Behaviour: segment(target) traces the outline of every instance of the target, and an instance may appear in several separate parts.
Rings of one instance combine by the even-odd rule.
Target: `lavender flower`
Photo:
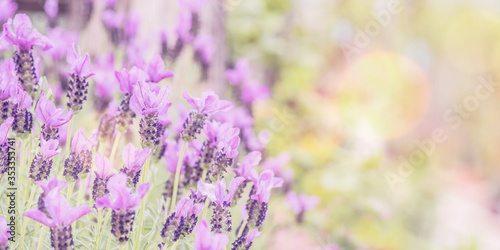
[[[198,220],[199,215],[203,209],[204,203],[195,203],[192,199],[188,198],[183,198],[177,203],[175,212],[174,212],[167,218],[161,233],[162,238],[169,242],[174,242],[178,240],[182,239],[187,236],[191,233]]]
[[[213,92],[215,91],[209,89],[203,92],[201,98],[194,98],[189,95],[186,91],[183,92],[183,96],[188,102],[194,110],[190,113],[183,126],[183,130],[181,133],[181,138],[185,141],[189,142],[193,141],[200,132],[203,127],[208,116],[216,113],[222,111],[226,111],[232,108],[234,106],[231,102],[223,100],[219,100],[219,97]]]
[[[7,172],[9,163],[9,156],[8,149],[9,145],[8,144],[7,137],[9,130],[14,122],[14,118],[10,117],[5,122],[0,125],[0,179],[3,175],[3,174]]]
[[[298,223],[302,223],[305,212],[312,209],[317,206],[319,202],[319,198],[315,196],[308,196],[305,194],[301,194],[297,195],[294,191],[291,191],[287,193],[286,200],[288,207],[296,214]]]
[[[196,238],[194,244],[194,250],[219,250],[224,248],[228,244],[229,240],[227,235],[223,233],[218,233],[212,234],[205,219],[203,219],[194,229]]]
[[[133,194],[131,193],[131,189],[127,187],[127,177],[124,173],[119,173],[110,178],[107,184],[108,194],[96,200],[96,207],[100,207],[111,208],[112,210],[111,232],[117,239],[121,243],[125,242],[129,240],[128,235],[132,230],[135,216],[135,212],[139,207],[142,199],[149,189],[149,183],[142,183],[137,189],[137,193]]]
[[[226,232],[231,232],[232,228],[231,216],[230,209],[231,201],[239,185],[244,181],[244,177],[236,177],[230,182],[229,189],[229,193],[226,193],[226,183],[224,179],[220,180],[214,185],[205,183],[200,180],[198,183],[198,189],[202,194],[207,196],[213,203],[214,207],[213,215],[211,220],[212,232],[219,232],[217,233]]]
[[[58,5],[58,0],[46,0],[44,6],[44,10],[47,15],[49,22],[50,27],[54,27],[56,26],[57,16],[59,10]]]
[[[252,73],[248,59],[244,58],[239,58],[241,59],[238,59],[235,65],[234,69],[230,69],[226,70],[226,78],[229,82],[230,84],[235,85],[239,85],[247,82],[250,78],[252,74]]]
[[[247,234],[249,235],[243,235],[236,240],[232,245],[232,250],[249,250],[252,245],[254,239],[262,233],[257,230],[259,229],[254,229]]]
[[[0,67],[0,122],[2,122],[13,115],[14,108],[14,104],[12,101],[11,95],[18,87],[18,82],[17,77],[15,74],[15,65],[12,59],[9,59],[3,63]]]
[[[223,134],[220,138],[221,142],[217,144],[218,150],[216,154],[215,160],[210,171],[210,178],[214,181],[220,178],[227,170],[227,168],[233,164],[233,159],[237,156],[238,152],[238,148],[240,141],[239,133],[239,129],[231,127],[226,130],[224,130]]]
[[[55,192],[60,192],[63,188],[67,186],[67,182],[62,180],[59,180],[55,177],[54,177],[48,181],[44,182],[45,181],[37,181],[36,183],[41,187],[44,192],[40,194],[38,201],[38,210],[42,211],[44,213],[48,216],[50,216],[47,211],[44,200],[46,195],[50,193],[53,190],[58,190]]]
[[[156,148],[159,144],[160,133],[159,113],[165,114],[172,103],[168,103],[169,89],[167,86],[162,87],[159,91],[156,91],[147,84],[143,82],[138,82],[138,84],[134,86],[134,94],[130,101],[130,108],[138,115],[142,117],[140,123],[140,129],[139,133],[141,136],[141,144],[143,148]]]
[[[119,111],[119,107],[117,104],[115,99],[113,99],[110,103],[105,114],[101,117],[101,120],[99,126],[98,132],[99,136],[99,140],[102,142],[105,142],[111,139],[115,131],[117,121],[117,117],[118,117],[120,113]]]
[[[64,166],[64,170],[63,174],[67,180],[76,181],[80,177],[84,177],[90,172],[92,161],[92,149],[97,143],[96,137],[98,136],[94,132],[89,138],[85,137],[83,129],[79,129],[72,139],[71,151],[69,156],[65,161]]]
[[[196,61],[201,65],[202,73],[202,80],[206,80],[208,76],[208,70],[210,66],[216,48],[212,37],[211,36],[203,35],[199,35],[201,36],[197,36],[193,43],[195,54],[194,56]]]
[[[19,87],[11,89],[11,96],[14,107],[12,113],[13,118],[14,116],[14,122],[12,127],[17,136],[24,139],[28,137],[31,131],[33,124],[33,116],[29,109],[33,103],[32,99],[26,91]]]
[[[251,175],[255,171],[254,168],[257,164],[258,165],[261,160],[261,153],[257,151],[253,151],[243,158],[242,162],[237,164],[240,168],[232,170],[235,172],[236,176],[244,178],[244,180],[235,193],[232,200],[231,206],[235,206],[240,198],[247,184],[252,178],[255,174]]]
[[[255,81],[249,81],[241,86],[241,98],[242,102],[246,104],[250,104],[256,101],[264,101],[268,99],[270,94],[270,91],[268,87]]]
[[[191,34],[192,22],[191,14],[187,11],[181,11],[175,31],[178,37],[173,49],[169,51],[170,53],[168,54],[173,63],[174,63],[182,51],[185,45],[185,44],[189,43],[193,40],[194,36]]]
[[[161,80],[172,77],[175,75],[170,71],[164,69],[165,65],[163,60],[159,54],[155,54],[152,59],[148,66],[147,70],[149,77],[150,82],[159,83]]]
[[[50,174],[53,162],[51,158],[56,155],[61,153],[61,149],[58,149],[59,141],[54,139],[46,141],[44,138],[41,138],[41,143],[40,152],[36,155],[31,164],[30,173],[30,178],[35,181],[46,180]]]
[[[165,199],[172,197],[174,186],[174,179],[179,158],[181,149],[183,143],[181,140],[177,141],[172,140],[168,140],[166,143],[165,155],[166,169],[171,173],[169,179],[165,183],[165,187],[163,195]],[[180,185],[186,182],[182,180],[183,176],[185,178],[188,176],[184,175],[186,167],[185,163],[186,161],[186,157],[184,157],[180,166],[180,171],[181,175],[180,178],[179,187],[177,190],[177,197],[180,197],[182,190],[182,186]],[[176,202],[178,201],[173,201]]]
[[[108,159],[99,152],[97,152],[95,160],[96,170],[94,172],[96,176],[93,183],[92,193],[92,197],[95,202],[99,198],[100,198],[109,193],[107,189],[107,184],[109,179],[111,178],[112,174],[109,173],[112,167],[110,160]]]
[[[138,182],[141,173],[141,169],[144,164],[151,153],[151,149],[149,148],[142,149],[134,147],[132,143],[128,143],[124,149],[122,154],[122,158],[124,165],[121,171],[126,174],[128,178],[127,181],[127,186],[131,188],[136,186]]]
[[[8,240],[10,236],[10,228],[7,224],[7,220],[2,216],[0,216],[0,250],[8,250],[7,244],[9,240]]]
[[[179,0],[180,3],[182,7],[190,13],[192,26],[190,30],[191,35],[195,37],[197,36],[199,31],[200,25],[199,13],[208,1],[209,0]]]
[[[58,139],[59,137],[59,127],[69,122],[74,114],[73,109],[68,112],[64,112],[64,109],[60,108],[56,108],[55,104],[46,98],[45,94],[42,94],[38,102],[35,112],[35,116],[39,122],[43,123],[41,132],[43,137],[45,140]]]
[[[260,227],[263,223],[266,217],[267,210],[272,188],[281,187],[283,183],[283,179],[274,177],[274,173],[270,170],[265,170],[258,177],[256,172],[253,172],[252,181],[255,183],[250,194],[251,196],[246,205],[246,210],[248,214],[247,223],[243,231],[243,235],[247,234],[249,230]]]
[[[0,13],[0,22],[2,23],[6,21],[14,15],[18,7],[18,6],[14,1],[10,0],[4,0],[0,1],[0,9],[2,9],[2,11]]]
[[[70,66],[71,71],[68,76],[70,76],[68,90],[67,94],[68,100],[67,106],[76,112],[80,111],[83,107],[83,103],[87,98],[89,84],[87,81],[87,79],[94,74],[90,72],[90,57],[87,53],[85,56],[81,56],[80,48],[73,45],[71,49],[68,50],[67,57],[67,61]]]
[[[72,249],[74,246],[71,225],[76,220],[92,211],[88,205],[71,208],[63,195],[59,194],[59,190],[53,189],[44,197],[44,202],[48,215],[38,209],[31,209],[26,212],[25,216],[41,223],[51,228],[51,237],[52,247],[57,250],[61,249]]]
[[[133,88],[135,84],[139,81],[145,81],[148,75],[143,71],[135,67],[134,67],[129,71],[124,68],[121,72],[115,71],[115,76],[119,83],[119,88],[121,93],[125,95],[120,105],[120,113],[118,117],[117,124],[117,128],[120,133],[125,133],[128,129],[133,123],[133,118],[135,117],[135,113],[130,108],[130,99],[133,93]]]
[[[36,29],[32,29],[32,25],[29,17],[24,14],[17,14],[14,18],[14,22],[10,18],[7,23],[3,25],[4,29],[1,40],[6,40],[7,42],[15,47],[14,56],[14,60],[19,81],[24,90],[33,97],[37,89],[37,78],[35,67],[35,61],[33,57],[32,50],[34,46],[40,47],[44,50],[47,50],[53,47],[50,41],[45,37],[39,33]]]
[[[48,51],[52,59],[56,61],[59,61],[66,56],[68,47],[77,42],[78,38],[78,34],[76,32],[70,31],[65,30],[59,27],[54,27],[56,28],[49,29],[47,33],[48,38],[53,41],[54,47]]]

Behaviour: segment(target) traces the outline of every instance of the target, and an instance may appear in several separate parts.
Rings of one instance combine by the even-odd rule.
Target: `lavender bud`
[[[101,178],[97,176],[96,177],[94,180],[93,185],[92,197],[95,202],[98,198],[100,198],[109,193],[109,192],[106,187],[108,181],[111,176],[109,176],[106,178]]]
[[[192,22],[191,28],[189,32],[195,37],[198,35],[200,27],[200,18],[198,13],[192,12],[191,15],[191,24]]]
[[[52,159],[43,159],[42,155],[41,154],[37,154],[33,160],[33,161],[30,168],[30,178],[35,181],[47,180],[47,179],[50,174],[51,169],[52,167],[52,163],[53,163]]]
[[[231,214],[229,209],[230,207],[228,203],[224,202],[222,206],[215,205],[215,203],[213,204],[215,207],[213,211],[213,215],[211,221],[210,220],[211,226],[211,231],[217,233],[226,233],[231,232],[232,228]]]
[[[67,94],[68,100],[67,106],[76,112],[82,110],[83,106],[83,101],[87,100],[87,97],[89,84],[86,77],[82,77],[74,73],[70,76]]]
[[[109,140],[112,136],[115,129],[116,124],[116,120],[115,117],[110,116],[106,114],[105,113],[101,119],[98,130],[99,132],[99,140],[103,142],[105,142]]]
[[[71,226],[66,226],[68,227],[56,228],[51,228],[51,237],[52,247],[56,250],[61,250],[74,249],[74,245]]]
[[[137,172],[136,172],[123,168],[119,171],[126,174],[127,176],[127,186],[130,188],[135,188],[137,185],[138,184],[141,172],[140,168]]]
[[[135,114],[130,108],[130,101],[131,95],[126,93],[120,105],[119,110],[119,114],[117,118],[117,129],[121,134],[126,133],[128,129],[133,123],[133,119],[136,115]]]
[[[0,145],[0,178],[7,172],[9,164],[9,160],[8,145],[6,141],[4,144]]]
[[[58,139],[59,137],[59,128],[47,128],[45,124],[43,124],[41,128],[43,128],[42,129],[41,133],[44,139],[48,141],[49,140],[54,139]]]
[[[92,154],[90,150],[84,150],[79,153],[71,152],[69,156],[65,161],[64,166],[64,170],[63,174],[68,181],[76,181],[80,177],[84,177],[90,170],[92,166]]]
[[[174,47],[174,49],[170,50],[168,55],[172,62],[175,62],[178,57],[182,51],[184,46],[184,41],[183,43],[182,39],[178,38]]]
[[[44,213],[50,218],[50,216],[47,211],[44,200],[45,198],[45,193],[41,193],[38,200],[38,210],[39,210]]]
[[[14,108],[14,104],[8,99],[4,100],[0,100],[0,123],[2,123],[8,119],[9,117],[13,116]]]
[[[243,235],[246,235],[249,231],[250,230],[254,228],[259,228],[263,223],[266,217],[266,215],[268,207],[267,203],[263,202],[264,203],[259,203],[258,201],[251,199],[250,199],[247,204],[247,209],[248,213],[247,224],[243,232]]]
[[[38,84],[36,75],[35,66],[32,50],[16,49],[14,53],[13,59],[15,64],[15,68],[20,84],[27,93],[33,98],[37,90],[37,86]]]
[[[159,121],[158,116],[157,114],[147,114],[145,115],[144,115],[140,122],[140,128],[139,133],[141,136],[141,146],[144,148],[150,148],[154,149],[155,148],[159,145],[160,139],[159,129],[161,125],[160,125]]]
[[[24,139],[28,137],[31,132],[31,131],[33,124],[33,115],[26,109],[21,109],[15,108],[13,112],[14,122],[12,126],[13,131],[15,131],[16,135],[20,138]]]
[[[232,158],[228,158],[224,152],[217,152],[214,163],[210,171],[210,179],[214,182],[221,178],[222,178],[223,174],[227,171],[227,167],[231,166],[233,161],[233,159]]]
[[[173,242],[177,241],[180,237],[180,231],[177,229],[180,228],[181,223],[181,219],[180,219],[176,217],[176,213],[174,212],[167,218],[161,233],[162,238],[166,240],[164,241],[169,241]]]
[[[135,217],[135,211],[129,210],[123,210],[118,212],[114,210],[112,211],[111,232],[114,236],[115,236],[120,243],[126,242],[129,240],[128,235],[132,230],[133,228],[133,224]]]
[[[186,120],[183,125],[183,129],[181,133],[181,137],[184,141],[189,142],[193,141],[200,132],[203,127],[208,116],[207,114],[199,113],[195,111],[191,112]]]
[[[247,243],[246,240],[247,235],[242,235],[242,236],[238,238],[235,242],[233,242],[232,246],[234,246],[230,249],[235,250],[247,250],[251,247],[253,242],[251,241]]]
[[[241,199],[243,193],[246,186],[248,182],[247,180],[246,180],[242,182],[238,187],[232,198],[231,204],[231,208],[232,207],[236,206],[239,199]]]
[[[163,196],[165,200],[172,197],[174,185],[174,181],[169,179],[169,180],[166,181]],[[175,202],[179,201],[180,197],[181,197],[182,191],[183,186],[181,184],[184,182],[180,180],[177,192],[177,199],[176,201],[172,201],[170,202]],[[170,179],[173,179],[173,175],[172,178]]]

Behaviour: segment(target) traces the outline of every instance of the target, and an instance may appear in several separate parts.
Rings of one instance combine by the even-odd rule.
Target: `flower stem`
[[[202,213],[202,217],[200,218],[206,218],[206,215],[207,213],[209,200],[207,196]],[[208,171],[207,169],[203,169],[202,178],[200,179],[204,182],[205,179]]]
[[[246,219],[245,219],[242,224],[242,225],[239,230],[239,231],[236,236],[237,239],[242,236],[242,235],[244,231],[244,227],[245,229],[248,220]]]
[[[119,142],[121,138],[121,133],[118,133],[115,138],[114,141],[111,152],[109,160],[110,160],[111,164],[112,167],[113,165],[113,164],[117,148]]]
[[[42,226],[42,229],[40,237],[39,242],[37,249],[37,250],[41,250],[42,243],[44,238],[45,228],[45,226]]]
[[[79,192],[79,193],[76,205],[77,207],[80,205],[81,201],[83,198],[86,191],[87,185],[87,180],[86,178],[84,179],[80,179]],[[72,235],[74,235],[77,223],[75,220],[74,225],[72,228]],[[90,173],[88,176],[89,179],[90,175]]]
[[[70,121],[67,135],[66,139],[66,143],[64,157],[68,156],[71,142],[71,137],[73,121],[75,118],[76,114],[75,114]]]
[[[98,208],[97,214],[97,228],[95,236],[95,244],[96,242],[95,249],[97,250],[98,248],[98,242],[100,233],[100,229],[102,220],[102,209],[100,208]]]
[[[110,230],[108,238],[107,247],[107,248],[105,249],[110,250],[111,241],[112,235],[111,231]]]
[[[67,198],[69,205],[71,202],[71,197],[73,189],[74,183],[75,182],[70,182],[68,183],[67,192]]]
[[[97,249],[99,249],[100,243],[100,242],[102,239],[104,232],[104,230],[109,220],[109,218],[111,214],[111,210],[109,207],[108,212],[105,218],[104,224],[102,226],[101,232],[99,237],[97,241],[96,248]]]
[[[136,239],[134,242],[134,249],[138,249],[140,245],[140,240],[142,232],[143,221],[144,215],[145,205],[147,198],[147,194],[146,194],[141,201],[141,205],[139,213],[139,219],[138,221],[139,225],[138,230],[136,235]],[[147,181],[147,175],[152,156],[150,155],[146,161],[146,163],[143,169],[143,175],[142,173],[140,184],[141,184]]]
[[[21,230],[21,238],[20,247],[22,250],[25,237],[25,231],[26,227],[27,219],[25,216],[23,219],[23,224]],[[36,194],[36,189],[30,189],[30,196],[26,210],[26,211],[30,209],[34,196],[35,192]]]
[[[170,209],[170,213],[173,213],[175,209],[176,201],[177,197],[178,187],[180,176],[180,171],[183,158],[183,156],[186,144],[186,141],[184,141],[183,144],[181,151],[176,169],[176,173],[175,174],[173,191],[172,196],[171,204]]]
[[[176,242],[175,240],[175,242],[171,249],[174,250],[175,250],[179,241],[178,239]]]

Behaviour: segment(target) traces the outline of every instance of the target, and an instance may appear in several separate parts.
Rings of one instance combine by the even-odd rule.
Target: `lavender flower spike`
[[[164,79],[169,78],[175,76],[172,72],[168,70],[164,70],[165,66],[164,62],[162,58],[159,54],[155,54],[152,59],[148,67],[147,71],[149,75],[149,80],[152,82],[157,83]]]
[[[130,125],[132,125],[135,114],[130,108],[130,100],[133,93],[133,86],[139,81],[144,81],[148,78],[147,73],[135,67],[134,67],[129,71],[124,68],[119,72],[115,70],[115,76],[119,83],[119,89],[121,93],[125,95],[120,105],[120,113],[117,120],[117,128],[120,133],[125,133],[129,129]]]
[[[7,220],[2,216],[0,216],[0,250],[8,250],[7,244],[9,240],[8,240],[10,236],[9,230],[10,228],[7,224]]]
[[[185,141],[189,142],[193,141],[200,132],[203,127],[208,116],[216,113],[222,111],[226,111],[232,108],[234,106],[231,102],[224,100],[220,100],[218,96],[213,92],[215,91],[209,89],[203,92],[201,98],[194,98],[189,95],[186,91],[183,92],[183,96],[188,102],[194,110],[190,113],[183,126],[183,130],[181,133],[181,138]]]
[[[199,215],[203,209],[205,203],[195,203],[195,201],[189,198],[183,198],[177,203],[175,212],[169,215],[167,219],[161,232],[161,236],[167,241],[172,242],[182,239],[191,233],[198,220]]]
[[[89,84],[87,81],[87,79],[94,74],[90,72],[90,57],[87,53],[85,56],[81,56],[80,48],[75,46],[74,44],[71,49],[68,50],[67,57],[67,61],[70,66],[71,72],[67,74],[70,76],[68,90],[67,94],[68,100],[67,106],[76,112],[80,111],[83,107],[83,103],[87,98]]]
[[[43,212],[48,216],[50,216],[47,211],[44,200],[46,195],[55,189],[59,193],[63,188],[67,186],[67,182],[62,180],[59,180],[55,177],[54,177],[48,181],[44,182],[45,181],[37,181],[36,183],[41,187],[44,192],[40,194],[38,201],[38,210],[39,210]]]
[[[9,59],[3,63],[0,67],[0,122],[4,122],[5,120],[13,115],[13,111],[14,105],[12,102],[11,94],[14,90],[18,88],[18,78],[15,72],[15,65],[12,59]]]
[[[235,169],[233,170],[238,177],[242,177],[245,179],[242,183],[238,188],[232,200],[231,206],[235,206],[236,205],[238,200],[240,199],[245,187],[252,177],[252,172],[255,166],[258,165],[261,160],[261,153],[257,151],[253,151],[243,158],[242,162],[237,164],[239,167],[239,169]]]
[[[135,216],[135,212],[139,207],[142,199],[149,189],[149,183],[142,183],[137,189],[137,193],[133,194],[131,193],[131,189],[127,187],[127,177],[124,173],[119,173],[110,178],[107,185],[108,192],[110,193],[96,200],[96,207],[104,207],[111,208],[112,210],[111,232],[117,239],[121,243],[125,242],[129,240],[128,235],[132,230]]]
[[[151,153],[151,148],[146,148],[141,150],[140,148],[135,148],[133,144],[129,143],[125,147],[122,153],[122,158],[124,165],[121,172],[126,174],[128,178],[127,181],[127,186],[131,188],[136,186],[138,182],[141,173],[141,169],[144,164]]]
[[[229,240],[227,235],[222,233],[218,233],[212,234],[209,229],[207,221],[204,219],[194,228],[196,238],[194,244],[194,250],[220,250],[224,248],[228,244]]]
[[[58,149],[59,141],[54,139],[46,141],[44,138],[41,138],[41,143],[40,152],[36,155],[31,164],[30,173],[30,178],[35,181],[46,180],[50,173],[52,166],[53,161],[50,159],[56,155],[61,153],[61,149]]]
[[[168,101],[169,89],[167,86],[162,87],[158,92],[151,88],[149,84],[143,82],[139,82],[134,87],[134,93],[130,101],[130,107],[137,115],[142,117],[140,123],[141,144],[143,148],[156,148],[159,144],[159,140],[161,136],[160,132],[159,113],[165,114],[171,105]]]
[[[0,125],[0,178],[1,178],[3,174],[7,172],[8,168],[9,160],[8,147],[9,147],[7,139],[8,132],[11,127],[13,122],[14,122],[14,118],[10,117],[5,122]]]
[[[213,215],[211,220],[212,232],[216,232],[221,233],[231,232],[232,228],[231,216],[230,209],[231,200],[239,185],[244,181],[244,177],[237,177],[231,181],[229,187],[229,193],[226,193],[226,182],[223,180],[218,181],[215,185],[205,183],[200,180],[198,183],[198,189],[202,194],[207,196],[214,204],[214,210]]]
[[[74,246],[71,225],[76,220],[92,211],[90,207],[86,205],[77,207],[71,208],[63,195],[59,194],[59,190],[55,189],[47,194],[44,199],[45,206],[47,210],[48,215],[37,209],[32,209],[26,212],[25,216],[41,223],[51,228],[51,237],[52,247],[57,250],[68,249],[73,249]]]
[[[11,89],[11,96],[14,106],[12,114],[14,118],[13,129],[15,133],[16,131],[17,136],[24,139],[28,137],[31,131],[33,124],[33,116],[29,109],[33,103],[32,99],[26,91],[19,87]]]
[[[210,172],[210,178],[214,181],[222,177],[223,173],[227,171],[228,167],[232,165],[234,159],[238,153],[238,149],[240,142],[239,132],[240,132],[239,128],[233,128],[228,123],[227,129],[222,131],[223,133],[217,146],[218,149],[214,163]]]
[[[85,177],[86,174],[90,172],[92,160],[92,148],[97,145],[96,133],[93,133],[89,138],[85,137],[83,129],[79,129],[72,139],[71,152],[64,164],[64,170],[63,174],[67,180],[76,181],[80,177]]]
[[[249,235],[243,235],[236,240],[232,245],[233,245],[232,250],[249,250],[252,245],[254,239],[262,233],[257,230],[259,229],[254,229],[247,234]]]
[[[56,108],[55,104],[49,100],[47,98],[43,93],[38,102],[35,112],[35,116],[39,122],[43,123],[41,134],[45,140],[55,139],[59,139],[59,127],[69,122],[74,114],[73,109],[68,112],[64,112],[64,109],[60,108]]]
[[[9,19],[7,23],[3,25],[4,31],[0,40],[4,40],[15,47],[14,56],[14,60],[16,67],[16,72],[19,79],[19,82],[25,91],[27,92],[33,97],[37,89],[37,77],[35,69],[35,63],[32,52],[32,48],[35,46],[40,47],[44,50],[47,50],[53,47],[52,43],[44,36],[39,33],[36,29],[32,29],[31,19],[26,14],[18,14],[13,18],[15,20]]]
[[[96,171],[94,171],[96,177],[93,182],[92,195],[94,201],[100,198],[109,193],[106,187],[109,179],[111,178],[112,174],[109,173],[112,167],[110,160],[108,159],[99,152],[97,152],[95,159]]]
[[[286,200],[288,205],[292,211],[296,214],[298,223],[302,223],[305,212],[314,208],[319,202],[319,198],[316,196],[308,196],[305,194],[301,194],[297,195],[294,191],[289,191],[287,194]]]

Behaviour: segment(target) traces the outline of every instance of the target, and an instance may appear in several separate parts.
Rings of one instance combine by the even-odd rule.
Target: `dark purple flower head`
[[[148,66],[147,71],[151,82],[157,83],[164,79],[169,78],[174,76],[174,75],[171,71],[167,70],[165,70],[165,66],[164,62],[162,58],[159,54],[154,54],[154,55]]]
[[[122,158],[124,165],[125,169],[126,169],[133,172],[138,172],[142,167],[151,153],[151,149],[149,148],[142,149],[140,148],[135,148],[133,144],[129,143],[130,144],[127,144],[122,153]]]
[[[67,62],[70,66],[71,73],[85,79],[93,75],[95,75],[94,74],[90,72],[90,57],[88,53],[85,54],[85,56],[82,56],[79,47],[74,45],[70,48],[68,48],[67,58]]]
[[[112,167],[112,165],[109,159],[104,156],[99,152],[97,152],[95,159],[96,172],[95,170],[94,172],[98,178],[104,179],[108,179],[111,176],[110,171]]]
[[[10,233],[10,226],[7,225],[7,220],[2,216],[0,216],[0,246],[5,246],[9,240],[10,236],[11,238],[9,231]]]
[[[244,58],[240,58],[236,63],[234,69],[230,69],[226,70],[226,78],[229,82],[230,84],[235,85],[239,85],[247,82],[250,78],[252,74],[249,63],[248,59]]]
[[[164,86],[157,92],[152,89],[150,85],[144,82],[140,81],[134,88],[133,95],[130,101],[130,108],[139,116],[150,114],[156,114],[161,112],[163,113],[167,111],[171,104],[168,101],[169,94],[169,90],[168,86]]]
[[[121,72],[115,71],[115,76],[119,83],[120,88],[120,92],[124,94],[131,94],[133,91],[133,86],[139,81],[145,81],[147,78],[147,73],[142,70],[134,66],[130,71],[129,71],[125,68],[120,71]]]
[[[59,143],[59,141],[57,140],[50,140],[46,141],[45,139],[41,138],[41,142],[40,155],[41,153],[43,159],[46,160],[51,158],[56,155],[61,153],[61,149],[58,149]]]
[[[226,193],[226,183],[224,179],[217,181],[215,185],[213,184],[204,183],[202,180],[199,180],[197,186],[198,191],[202,194],[207,196],[211,201],[216,203],[219,207],[226,206],[226,207],[230,205],[232,198],[238,187],[245,179],[241,177],[235,177],[230,183],[228,191],[230,192]]]
[[[1,1],[0,2],[0,10],[3,10],[1,11],[0,12],[0,23],[2,23],[6,21],[14,15],[18,7],[17,3],[11,0],[3,0]]]
[[[38,102],[37,106],[35,110],[35,116],[38,120],[40,122],[44,124],[46,129],[53,128],[57,128],[69,122],[72,118],[74,111],[72,110],[65,112],[63,108],[56,108],[55,104],[49,100],[47,98],[44,93],[43,93]]]
[[[45,195],[44,202],[45,206],[47,210],[48,216],[43,212],[37,209],[31,209],[25,213],[25,216],[37,221],[47,226],[54,228],[62,228],[70,226],[74,221],[87,214],[92,212],[91,208],[87,205],[71,208],[70,207],[66,199],[63,195],[59,194],[59,190],[53,188],[49,193]]]
[[[149,183],[144,183],[140,185],[137,189],[137,193],[131,194],[132,189],[127,186],[127,175],[123,173],[118,173],[109,179],[107,184],[107,188],[110,193],[96,200],[96,207],[105,207],[110,208],[116,211],[131,210],[137,210],[139,207],[142,199],[148,191],[149,187]]]
[[[274,173],[270,170],[264,170],[258,177],[256,171],[252,171],[253,175],[252,180],[256,188],[256,193],[250,197],[260,203],[268,203],[271,193],[272,188],[281,187],[283,183],[283,179],[274,177]]]
[[[271,170],[277,175],[281,175],[282,168],[290,161],[290,156],[289,154],[285,152],[275,157],[271,157],[266,159],[261,165],[262,169],[266,169]]]
[[[36,29],[32,29],[32,24],[30,19],[27,15],[23,14],[17,14],[14,18],[14,20],[10,19],[3,26],[4,30],[1,39],[4,39],[12,45],[16,47],[21,50],[28,51],[34,46],[40,47],[44,50],[51,49],[53,46],[51,42],[44,36],[39,33]]]
[[[223,233],[218,233],[212,234],[207,221],[204,218],[194,229],[196,238],[194,244],[194,250],[220,250],[224,248],[228,244],[229,240],[228,236]]]
[[[214,114],[221,111],[226,111],[230,110],[234,105],[229,101],[224,100],[220,100],[213,90],[209,89],[202,93],[201,98],[194,98],[189,95],[185,90],[183,93],[183,97],[187,100],[191,107],[200,113],[209,115]]]
[[[207,35],[200,35],[196,37],[197,38],[193,41],[193,45],[196,53],[198,53],[202,60],[204,64],[210,64],[214,55],[216,48],[214,41],[212,37]]]
[[[14,119],[13,117],[9,117],[7,120],[0,125],[0,145],[4,144],[7,140],[8,133],[14,121]]]
[[[261,152],[257,151],[252,151],[254,152],[251,152],[243,158],[242,162],[237,164],[239,167],[239,169],[235,169],[233,170],[236,174],[238,176],[245,178],[246,180],[250,180],[252,176],[252,171],[254,167],[258,165],[261,160]]]
[[[312,209],[317,206],[319,202],[319,198],[316,196],[309,196],[305,194],[301,194],[297,195],[294,191],[289,191],[286,197],[286,201],[288,206],[294,213],[298,215],[302,214],[307,211]]]

